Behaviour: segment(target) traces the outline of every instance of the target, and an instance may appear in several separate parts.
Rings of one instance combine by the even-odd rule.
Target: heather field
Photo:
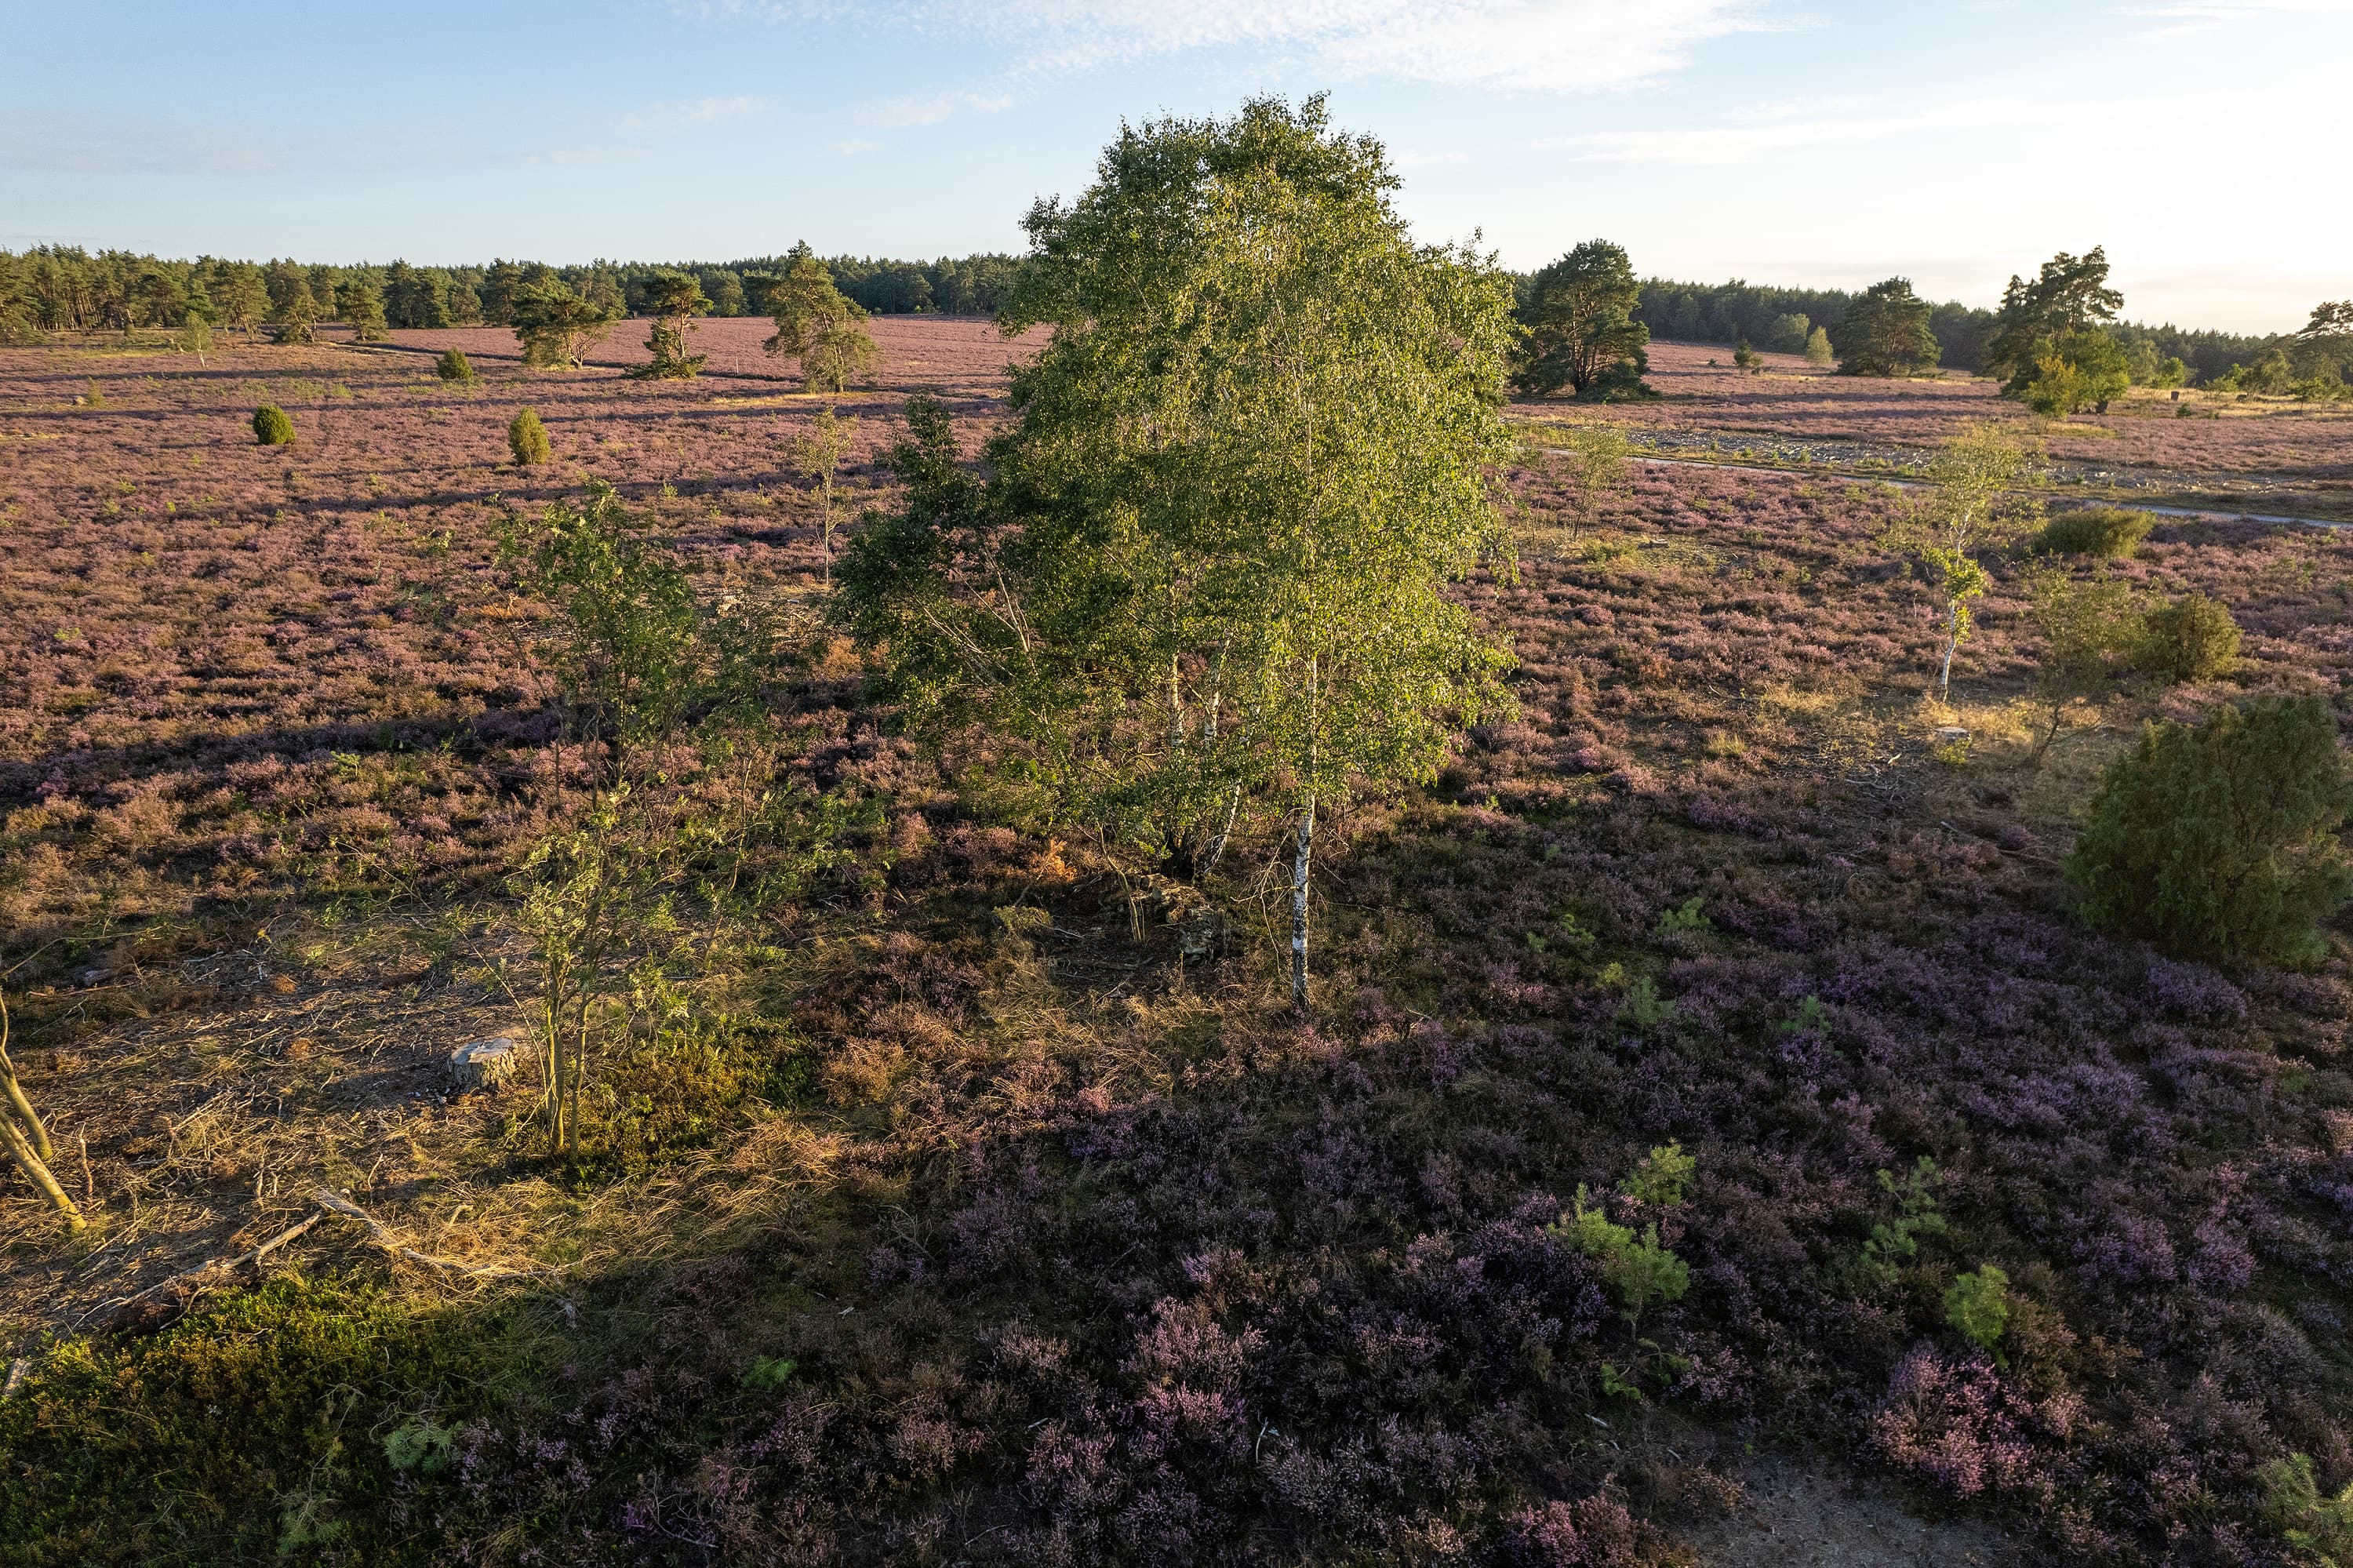
[[[0,891],[14,1055],[92,1226],[70,1245],[21,1182],[0,1190],[0,1320],[16,1364],[0,1404],[0,1563],[1472,1563],[1583,1568],[1761,1563],[2314,1564],[2290,1455],[2338,1486],[2353,1472],[2353,946],[2300,970],[2182,963],[2084,927],[2059,872],[2096,776],[2143,722],[2260,692],[2353,692],[2353,543],[2325,527],[2166,518],[2112,575],[2148,596],[2214,595],[2245,631],[2238,667],[2205,683],[2118,682],[2038,757],[2024,556],[2000,552],[1947,705],[1934,699],[1942,608],[1884,531],[1910,501],[1890,477],[1975,418],[2015,418],[1984,381],[1832,378],[1778,355],[1754,377],[1682,344],[1652,349],[1653,404],[1514,407],[1520,425],[1606,418],[1669,452],[1824,473],[1651,465],[1587,479],[1533,451],[1501,473],[1519,557],[1461,586],[1482,627],[1510,640],[1517,715],[1472,728],[1436,785],[1345,812],[1324,863],[1312,1022],[1288,1006],[1279,833],[1260,826],[1200,887],[1135,883],[1096,845],[998,810],[991,736],[925,752],[863,694],[872,656],[827,624],[816,496],[786,450],[828,402],[857,420],[845,511],[889,505],[906,396],[940,394],[970,454],[1003,417],[1008,345],[985,322],[878,318],[872,383],[828,400],[758,349],[765,320],[705,323],[701,380],[626,380],[638,323],[572,373],[525,373],[495,330],[396,333],[391,346],[127,350],[107,338],[0,355]],[[772,609],[779,664],[722,781],[804,823],[805,880],[660,976],[670,1024],[610,1065],[596,1160],[542,1157],[528,1080],[457,1095],[442,1070],[452,1046],[516,1028],[527,988],[511,874],[588,779],[541,654],[548,618],[498,554],[500,521],[610,482],[687,563],[699,598]],[[2071,419],[2046,432],[2063,486],[2328,514],[2353,507],[2353,419],[2261,400]],[[1680,1298],[1634,1301],[1561,1224],[1587,1196],[1689,1267]],[[1988,1264],[2011,1282],[1999,1354],[1950,1327],[1946,1292]],[[504,431],[526,403],[547,423],[552,461],[516,468]],[[1628,1181],[1665,1144],[1694,1160],[1683,1192]],[[263,400],[292,415],[292,446],[257,446],[248,420]],[[436,380],[432,355],[458,344],[482,375],[471,389]]]
[[[1657,402],[1616,405],[1604,416],[1662,453],[1696,459],[1852,473],[1898,473],[1921,464],[1932,447],[1972,421],[1992,419],[2016,426],[2042,442],[2052,488],[2069,495],[2234,513],[2247,511],[2353,522],[2353,408],[2198,388],[2173,397],[2161,390],[2136,387],[2104,414],[2046,421],[1999,396],[1998,383],[1957,372],[1905,379],[1842,376],[1790,354],[1763,354],[1758,373],[1745,372],[1718,346],[1666,343],[1651,345],[1649,382],[1662,396]],[[1540,418],[1590,418],[1587,410],[1546,410]]]

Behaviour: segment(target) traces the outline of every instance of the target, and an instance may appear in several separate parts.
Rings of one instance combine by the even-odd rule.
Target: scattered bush
[[[2147,512],[2117,507],[2081,507],[2059,513],[2048,522],[2035,540],[2035,548],[2046,553],[2115,557],[2129,556],[2154,526],[2155,517]]]
[[[2353,875],[2336,834],[2344,816],[2344,795],[2334,715],[2317,697],[2264,697],[2244,706],[2223,706],[2196,727],[2166,722],[2147,726],[2137,748],[2111,765],[2091,802],[2084,829],[2065,867],[2089,923],[2148,940],[2171,955],[2209,959],[2306,960],[2322,949],[2316,924],[2353,895]]]
[[[2242,635],[2226,606],[2209,596],[2194,592],[2145,614],[2132,659],[2136,667],[2178,681],[2207,680],[2226,673],[2236,664]]]
[[[437,372],[442,382],[462,385],[471,385],[477,379],[475,372],[467,355],[459,347],[451,346],[444,351],[437,361]]]
[[[252,428],[259,444],[272,446],[290,444],[296,439],[291,418],[277,405],[263,405],[255,411],[252,420]]]
[[[520,466],[530,466],[547,461],[551,454],[550,441],[545,428],[533,408],[526,407],[516,414],[508,428],[508,440],[515,463]]]
[[[1995,1265],[1985,1264],[1977,1270],[1960,1275],[1944,1294],[1943,1302],[1947,1321],[1973,1343],[1989,1352],[1995,1352],[2007,1328],[2010,1312],[2008,1275]]]
[[[1834,360],[1834,351],[1825,328],[1816,325],[1806,339],[1803,352],[1809,364],[1819,366],[1830,366]]]

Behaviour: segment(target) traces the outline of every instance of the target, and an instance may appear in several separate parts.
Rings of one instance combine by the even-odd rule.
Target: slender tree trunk
[[[1940,701],[1949,702],[1950,673],[1959,638],[1959,604],[1956,602],[1948,607],[1948,641],[1943,659],[1940,678]]]
[[[4,997],[0,995],[0,1085],[4,1085],[7,1101],[22,1122],[31,1148],[42,1161],[55,1160],[54,1148],[46,1128],[22,1087],[7,1051],[10,1033],[10,1022]]]
[[[86,1228],[86,1221],[11,1116],[0,1115],[0,1143],[4,1143],[12,1160],[31,1181],[40,1190],[64,1219],[70,1230],[79,1231]]]
[[[822,489],[823,515],[821,527],[823,556],[822,577],[824,585],[830,588],[831,540],[834,518],[834,481],[832,470],[828,469],[824,478]]]
[[[1205,875],[1218,864],[1226,848],[1238,816],[1241,787],[1238,782],[1229,794],[1229,807],[1221,823],[1214,829],[1208,841],[1200,853],[1195,873],[1196,876]]]
[[[1306,800],[1296,826],[1292,886],[1292,961],[1293,998],[1294,1009],[1303,1015],[1308,1007],[1308,895],[1315,810],[1314,797],[1311,794]]]

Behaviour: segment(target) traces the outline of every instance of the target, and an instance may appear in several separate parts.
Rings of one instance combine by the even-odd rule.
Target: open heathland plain
[[[1649,383],[1661,396],[1656,401],[1617,404],[1603,411],[1548,405],[1526,431],[1540,440],[1546,423],[1595,419],[1619,426],[1641,445],[1664,456],[1803,471],[1903,477],[1925,465],[1936,444],[1972,422],[1989,419],[2016,428],[2042,449],[2042,483],[2055,494],[2095,501],[2353,522],[2353,407],[2229,391],[2134,387],[2102,413],[2045,420],[2000,395],[1999,383],[1953,371],[1901,378],[1848,376],[1787,354],[1760,354],[1757,369],[1744,370],[1719,346],[1668,343],[1651,345]]]
[[[1941,603],[1885,535],[1909,494],[1868,480],[1656,464],[1597,474],[1533,450],[1498,477],[1520,557],[1460,590],[1514,652],[1518,716],[1473,730],[1433,789],[1346,811],[1314,904],[1320,965],[1310,1023],[1288,1008],[1278,836],[1263,828],[1202,887],[1152,883],[991,806],[992,745],[924,753],[860,695],[868,655],[827,627],[819,491],[791,456],[823,407],[856,418],[838,510],[887,505],[905,396],[936,391],[976,445],[1003,416],[1008,345],[983,322],[884,319],[871,386],[824,399],[758,348],[766,323],[705,323],[699,381],[625,379],[629,324],[581,371],[529,374],[488,330],[194,355],[98,340],[0,355],[0,901],[14,1055],[90,1228],[72,1240],[13,1174],[0,1207],[0,1563],[2306,1563],[2353,1467],[2353,957],[2341,932],[2310,969],[2217,971],[2084,929],[2058,872],[2094,779],[2143,721],[2269,690],[2345,695],[2353,676],[2353,546],[2326,527],[2167,517],[2113,574],[2147,594],[2211,593],[2245,629],[2238,667],[2204,685],[2118,683],[2041,751],[2023,559],[2004,557],[1940,705]],[[576,1159],[539,1154],[532,1071],[462,1094],[445,1071],[453,1047],[522,1029],[532,975],[510,878],[533,843],[579,810],[588,773],[542,656],[549,620],[499,554],[500,525],[603,479],[688,563],[700,595],[770,608],[781,658],[758,727],[706,785],[803,823],[791,895],[674,915],[698,961],[656,976],[660,1023],[598,1065],[597,1136]],[[1776,355],[1753,377],[1661,345],[1652,405],[1518,408],[1525,427],[1601,418],[1733,462],[1893,475],[1973,417],[2015,418],[1983,382],[1834,379]],[[2046,432],[2054,461],[2201,477],[2168,491],[2343,507],[2353,422],[2263,403],[2180,420],[2132,405]],[[2008,1274],[2008,1322],[1984,1351],[1952,1327],[1947,1292],[1989,1264]],[[1683,1292],[1633,1289],[1622,1265],[1664,1253],[1688,1271]],[[505,429],[529,405],[553,455],[516,467]],[[1686,1180],[1621,1182],[1666,1144],[1694,1162]],[[1584,1189],[1632,1234],[1594,1247]],[[291,416],[290,446],[254,441],[260,403]],[[480,380],[435,377],[456,344]]]

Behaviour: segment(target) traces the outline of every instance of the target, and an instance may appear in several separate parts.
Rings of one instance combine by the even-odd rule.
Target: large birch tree
[[[1040,203],[1027,218],[1031,252],[1000,325],[1008,335],[1048,325],[1050,342],[1014,379],[1015,426],[988,448],[984,478],[964,472],[944,412],[919,404],[896,460],[909,503],[860,535],[839,571],[841,611],[861,635],[888,647],[888,677],[913,719],[941,727],[976,724],[1014,743],[1058,810],[1129,850],[1200,874],[1216,863],[1239,821],[1281,826],[1291,867],[1293,1000],[1307,1005],[1309,895],[1318,820],[1351,795],[1433,778],[1458,726],[1507,702],[1498,678],[1508,661],[1446,588],[1503,539],[1487,473],[1512,448],[1498,411],[1513,332],[1510,281],[1470,249],[1417,245],[1389,203],[1397,184],[1377,142],[1330,131],[1321,99],[1293,108],[1269,99],[1229,121],[1169,119],[1122,131],[1078,201]]]

